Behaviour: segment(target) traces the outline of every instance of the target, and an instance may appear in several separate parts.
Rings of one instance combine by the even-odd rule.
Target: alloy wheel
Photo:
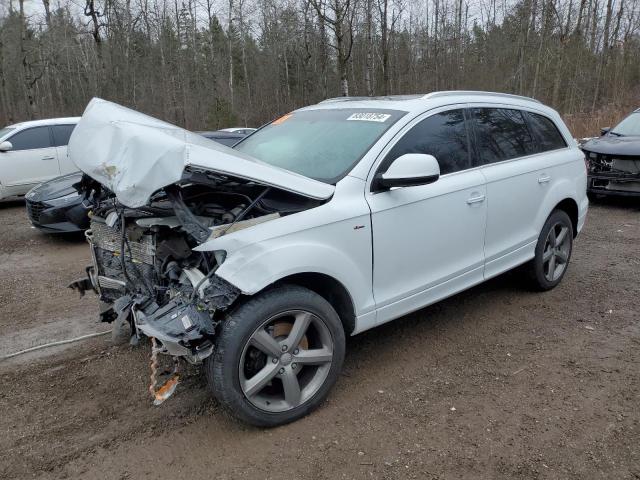
[[[282,412],[298,407],[314,396],[323,385],[328,375],[333,357],[333,340],[329,329],[322,319],[310,312],[302,310],[290,310],[269,318],[252,333],[243,350],[239,365],[239,375],[240,387],[247,400],[256,407],[267,412]]]
[[[562,222],[557,222],[552,226],[547,235],[542,257],[544,275],[547,281],[553,282],[560,278],[566,269],[571,251],[571,237],[569,227]]]

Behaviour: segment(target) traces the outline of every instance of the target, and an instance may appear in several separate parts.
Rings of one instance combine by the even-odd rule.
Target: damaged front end
[[[97,182],[85,177],[80,187],[87,198],[93,199],[90,226],[85,235],[91,247],[93,263],[87,270],[88,277],[69,285],[82,294],[89,289],[97,292],[102,303],[100,316],[102,321],[129,328],[134,343],[143,335],[157,340],[160,352],[183,358],[191,363],[198,363],[211,354],[215,343],[216,327],[223,319],[223,313],[240,297],[241,291],[214,273],[227,255],[225,251],[195,252],[193,248],[212,238],[308,208],[314,201],[269,187],[187,168],[181,181],[156,192],[146,206],[134,209],[122,205],[114,195]]]
[[[589,179],[588,188],[589,192],[593,193],[622,195],[625,196],[640,196],[640,156],[615,155],[590,152],[585,152],[589,163],[589,170],[588,175]]]
[[[197,365],[215,350],[216,336],[225,313],[240,298],[241,290],[215,274],[227,255],[226,251],[194,251],[196,247],[215,238],[320,205],[332,195],[335,187],[262,162],[242,153],[217,144],[191,132],[104,100],[94,99],[88,105],[69,142],[69,157],[85,174],[76,186],[89,210],[90,226],[85,235],[91,247],[93,264],[87,268],[87,277],[69,285],[81,293],[92,290],[99,295],[101,302],[100,320],[113,324],[114,338],[127,339],[136,344],[142,337],[151,337],[153,345],[152,372],[159,352]]]
[[[134,209],[123,206],[110,191],[86,176],[79,187],[85,197],[92,200],[89,229],[85,234],[90,245],[93,263],[87,269],[87,277],[72,283],[70,287],[82,293],[92,289],[99,295],[101,303],[100,319],[113,325],[114,335],[136,345],[144,336],[152,340],[152,385],[150,389],[157,405],[174,392],[178,379],[177,374],[178,358],[197,365],[214,352],[219,324],[224,320],[224,313],[240,298],[241,290],[215,274],[227,254],[223,251],[197,252],[192,249],[208,240],[308,208],[318,202],[269,187],[187,168],[181,181],[156,192],[146,206]],[[171,355],[175,361],[174,376],[159,389],[155,389],[158,354]]]

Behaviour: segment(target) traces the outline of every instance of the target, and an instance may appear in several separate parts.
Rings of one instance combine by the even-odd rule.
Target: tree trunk
[[[230,104],[231,110],[233,113],[234,105],[234,88],[233,65],[233,34],[232,30],[233,26],[233,0],[229,0],[229,14],[227,34],[228,38],[228,62],[229,74],[228,83],[230,95]]]
[[[601,52],[596,75],[596,80],[591,111],[594,112],[596,108],[599,99],[601,78],[602,78],[605,72],[607,64],[609,48],[611,19],[613,10],[613,0],[608,0],[603,34],[603,43],[602,52]]]

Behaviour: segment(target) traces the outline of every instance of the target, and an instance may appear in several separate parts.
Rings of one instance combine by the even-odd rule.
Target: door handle
[[[50,157],[43,157],[42,160],[45,161],[49,160],[53,160],[56,158],[52,156],[48,156]]]
[[[550,175],[544,174],[538,178],[538,183],[541,184],[548,183],[551,179]]]
[[[471,204],[483,202],[485,199],[485,195],[483,194],[475,194],[467,199],[467,204],[471,205]]]

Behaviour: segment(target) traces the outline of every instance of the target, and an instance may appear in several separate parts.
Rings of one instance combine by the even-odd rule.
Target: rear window
[[[49,128],[47,125],[42,127],[36,127],[18,132],[8,139],[13,146],[12,151],[47,148],[51,146],[51,142]]]
[[[565,148],[567,145],[564,139],[552,120],[544,116],[530,112],[525,112],[528,122],[529,127],[536,140],[537,152],[542,152]]]
[[[513,109],[485,108],[472,108],[471,113],[474,124],[476,143],[482,164],[489,164],[532,154],[537,152],[534,140],[528,129],[521,111]]]
[[[76,126],[74,123],[69,125],[55,125],[51,127],[53,131],[54,142],[54,146],[64,146],[68,145],[69,139],[73,131]]]

